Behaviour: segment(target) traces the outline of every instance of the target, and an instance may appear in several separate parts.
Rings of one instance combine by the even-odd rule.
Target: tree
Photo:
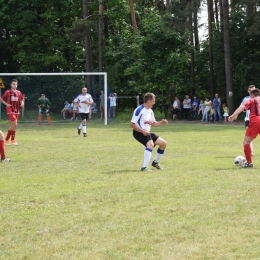
[[[229,14],[229,5],[228,0],[223,0],[223,23],[224,43],[224,53],[225,61],[226,89],[226,96],[227,106],[230,110],[231,112],[234,111],[233,96],[233,88],[232,79],[231,60],[231,50],[230,43]]]

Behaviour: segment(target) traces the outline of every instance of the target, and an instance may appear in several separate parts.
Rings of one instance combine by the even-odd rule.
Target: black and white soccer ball
[[[237,156],[234,161],[235,165],[238,166],[243,166],[246,162],[246,158],[243,156]]]

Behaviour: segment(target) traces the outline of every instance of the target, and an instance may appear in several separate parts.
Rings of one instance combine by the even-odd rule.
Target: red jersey
[[[20,106],[22,101],[24,100],[23,95],[19,90],[15,90],[9,89],[11,90],[6,90],[4,94],[2,95],[2,99],[6,102],[12,106],[10,107],[6,107],[6,110],[7,114],[20,114]]]
[[[250,108],[250,123],[252,119],[253,122],[254,121],[259,121],[260,119],[260,98],[258,95],[257,97],[249,99],[244,105],[246,110],[249,110]]]

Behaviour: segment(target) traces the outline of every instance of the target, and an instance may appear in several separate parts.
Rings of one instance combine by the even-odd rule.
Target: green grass
[[[129,123],[115,122],[105,126],[97,120],[88,123],[88,138],[78,137],[76,129],[78,122],[54,123],[51,127],[20,123],[18,127],[17,138],[18,146],[6,146],[7,155],[15,162],[0,164],[0,259],[98,259],[102,260],[127,259],[181,260],[192,259],[260,259],[260,233],[258,228],[260,220],[260,184],[259,139],[254,142],[254,169],[242,169],[234,165],[234,156],[243,155],[242,143],[244,132],[243,124],[197,124],[173,123],[152,130],[167,141],[167,149],[161,161],[164,171],[141,172],[144,148],[133,139]],[[0,128],[6,133],[9,123],[3,122]]]

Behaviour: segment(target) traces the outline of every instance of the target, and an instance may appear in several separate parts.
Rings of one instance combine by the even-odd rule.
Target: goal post
[[[105,95],[104,102],[104,124],[107,125],[107,117],[108,113],[107,104],[108,104],[107,99],[108,90],[107,83],[107,73],[105,72],[62,72],[58,73],[52,72],[54,73],[0,73],[0,78],[3,76],[8,76],[8,77],[12,76],[16,77],[17,76],[103,76],[104,78],[104,97]],[[0,121],[1,119],[1,105],[0,107]],[[1,87],[0,89],[0,97],[1,95]]]

